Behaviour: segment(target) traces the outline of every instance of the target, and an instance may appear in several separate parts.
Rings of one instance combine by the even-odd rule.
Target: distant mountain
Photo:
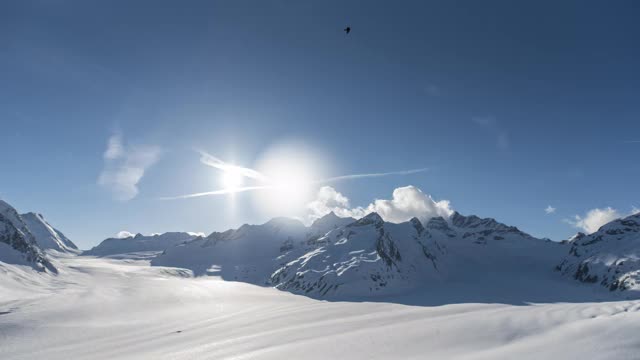
[[[622,291],[629,290],[640,291],[640,214],[635,214],[622,219],[618,219],[604,225],[597,231],[589,235],[580,233],[569,239],[570,249],[568,254],[557,267],[561,273],[582,282],[599,284],[613,291]]]
[[[414,287],[437,275],[437,261],[442,252],[438,244],[428,239],[421,223],[415,218],[408,222],[400,224],[385,223],[377,213],[371,213],[363,218],[332,230],[322,237],[285,255],[285,261],[273,272],[269,279],[270,283],[279,289],[318,296],[333,295],[337,293],[344,295],[360,295],[378,292],[392,292]]]
[[[295,220],[278,218],[261,225],[244,225],[236,230],[213,234],[167,249],[163,254],[152,260],[152,265],[189,268],[197,275],[209,274],[218,275],[225,279],[243,281],[316,297],[363,296],[400,293],[413,288],[437,286],[447,280],[458,281],[488,274],[510,273],[521,274],[536,271],[552,273],[552,268],[562,257],[563,245],[535,238],[515,228],[487,219],[455,213],[448,219],[438,217],[429,219],[425,225],[416,218],[400,224],[386,222],[374,212],[358,220],[340,218],[331,212],[308,227]]]
[[[108,238],[103,241],[97,246],[87,251],[83,252],[83,255],[100,256],[106,256],[120,254],[139,252],[162,251],[166,249],[194,239],[198,236],[187,232],[166,232],[166,233],[147,236],[139,234],[125,238]]]
[[[63,234],[48,223],[41,214],[40,215],[32,212],[20,215],[22,219],[35,239],[41,249],[50,249],[68,253],[72,253],[76,254],[80,253],[76,245]]]
[[[268,283],[268,277],[279,262],[278,258],[294,249],[305,245],[305,240],[314,238],[318,235],[303,225],[300,221],[286,218],[275,218],[262,225],[244,225],[239,228],[222,232],[215,232],[205,238],[199,238],[181,245],[166,249],[164,253],[152,260],[151,265],[181,267],[193,270],[196,275],[210,274],[219,275],[228,280],[239,280],[264,285]]]
[[[5,263],[30,266],[39,271],[49,271],[57,274],[57,270],[47,257],[45,253],[40,249],[33,235],[30,231],[26,223],[14,208],[4,201],[0,200],[0,261]]]

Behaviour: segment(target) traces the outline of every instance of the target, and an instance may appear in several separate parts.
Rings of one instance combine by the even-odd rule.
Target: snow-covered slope
[[[100,256],[106,256],[129,253],[140,252],[159,252],[171,247],[175,246],[194,239],[197,235],[186,232],[166,232],[166,233],[147,236],[139,234],[125,238],[109,238],[103,241],[98,245],[87,251],[83,252],[83,255]]]
[[[229,230],[221,233],[215,232],[205,238],[199,238],[176,247],[166,249],[163,254],[152,260],[152,265],[180,267],[190,269],[197,275],[209,274],[222,276],[224,279],[244,281],[264,285],[266,284],[269,276],[276,268],[279,262],[277,258],[295,248],[302,246],[303,241],[312,233],[299,221],[286,218],[275,218],[262,225],[244,225],[237,229]]]
[[[556,268],[564,274],[585,283],[596,283],[606,287],[612,291],[629,291],[640,292],[640,214],[635,214],[622,219],[618,219],[602,226],[597,232],[587,235],[580,233],[570,239],[570,252]]]
[[[437,257],[442,254],[435,241],[429,241],[421,223],[415,218],[408,222],[400,224],[385,223],[377,213],[372,213],[359,220],[339,227],[303,247],[293,250],[281,257],[288,262],[281,266],[271,275],[269,282],[279,289],[316,296],[335,295],[363,296],[373,293],[392,293],[420,286],[437,276]]]
[[[0,286],[0,360],[46,359],[51,360],[85,359],[100,360],[161,359],[259,359],[263,360],[300,359],[415,359],[486,360],[587,359],[591,360],[638,359],[640,320],[640,301],[616,301],[608,291],[601,292],[606,297],[599,299],[588,292],[594,288],[555,275],[559,282],[545,282],[534,288],[535,293],[548,296],[544,301],[524,291],[514,281],[501,288],[495,288],[493,278],[481,278],[457,292],[454,283],[446,283],[411,294],[409,298],[393,297],[378,301],[323,301],[240,282],[223,281],[215,276],[184,278],[180,270],[161,267],[149,267],[147,261],[71,256],[59,259],[63,271],[58,277],[28,275],[48,281],[31,294]],[[528,278],[524,288],[533,289]]]
[[[70,253],[79,253],[77,246],[62,233],[50,225],[41,214],[40,215],[32,212],[20,215],[29,230],[34,237],[36,242],[41,249],[50,249]]]
[[[58,272],[38,246],[34,237],[21,217],[14,208],[4,201],[0,200],[0,262],[11,264],[24,265],[30,266],[39,271],[45,271]]]
[[[497,286],[502,282],[512,282],[531,275],[545,277],[553,274],[553,267],[560,261],[565,247],[557,243],[534,238],[516,228],[499,223],[492,219],[484,219],[473,216],[463,216],[456,212],[448,220],[441,217],[432,218],[424,225],[416,218],[401,224],[384,222],[378,214],[372,213],[359,220],[338,218],[333,212],[318,220],[311,227],[304,227],[299,221],[288,219],[275,219],[263,225],[245,225],[236,230],[212,234],[206,238],[200,238],[169,249],[152,261],[152,265],[189,268],[197,275],[220,275],[225,279],[243,281],[316,297],[354,297],[403,293],[411,289],[439,286],[444,281],[472,281],[478,276],[494,276]]]

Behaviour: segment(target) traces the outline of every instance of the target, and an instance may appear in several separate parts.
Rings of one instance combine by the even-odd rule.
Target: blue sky
[[[412,184],[464,214],[492,217],[541,237],[564,239],[579,230],[564,220],[580,215],[584,221],[593,208],[622,216],[639,204],[637,155],[640,150],[640,50],[638,46],[640,7],[633,1],[532,1],[527,4],[508,1],[359,2],[255,1],[135,1],[18,1],[0,3],[0,150],[3,155],[0,196],[22,211],[39,211],[84,249],[121,230],[146,233],[182,230],[210,232],[269,218],[252,205],[254,192],[168,201],[158,198],[219,189],[220,172],[199,162],[198,148],[234,164],[253,168],[265,151],[280,143],[296,141],[319,153],[328,165],[327,176],[429,168],[425,172],[336,182],[330,185],[350,200],[350,207],[366,206],[375,199],[390,199],[395,188]],[[134,197],[124,200],[99,178],[109,167],[116,168],[141,152],[147,155]],[[105,157],[108,140],[118,135],[125,154],[112,164]],[[341,30],[349,24],[353,31],[347,36]],[[546,214],[549,205],[557,210]]]

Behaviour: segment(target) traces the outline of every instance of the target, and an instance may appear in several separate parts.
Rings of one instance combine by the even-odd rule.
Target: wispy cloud
[[[545,213],[547,214],[551,214],[556,212],[556,208],[551,206],[550,204],[549,207],[548,205],[546,209],[545,207]]]
[[[266,189],[273,188],[273,186],[250,186],[248,187],[243,187],[224,189],[217,190],[190,194],[171,197],[164,197],[158,198],[161,200],[169,200],[184,199],[208,196],[222,195],[249,191]]]
[[[120,201],[127,201],[136,197],[139,191],[137,185],[144,175],[147,169],[157,162],[161,154],[161,150],[158,146],[140,145],[125,146],[122,135],[120,134],[114,134],[108,139],[107,148],[103,154],[104,166],[102,171],[98,179],[98,184],[110,190],[116,199]]]
[[[269,179],[267,177],[256,170],[252,169],[231,164],[223,161],[218,158],[203,151],[197,150],[201,156],[200,161],[204,164],[226,172],[234,172],[239,174],[245,177],[262,181],[266,181]]]
[[[397,175],[408,175],[427,171],[429,168],[419,168],[417,169],[413,169],[397,171],[389,172],[373,173],[355,174],[338,176],[316,181],[316,183],[326,183],[339,181],[346,180],[351,180],[364,178],[381,177]]]
[[[510,145],[509,135],[507,131],[501,127],[497,120],[494,116],[485,116],[481,117],[476,117],[472,118],[472,122],[484,128],[495,136],[496,140],[496,146],[501,150],[507,150]]]
[[[257,181],[260,185],[229,188],[183,195],[166,197],[159,198],[161,200],[168,200],[185,199],[206,196],[213,196],[258,190],[273,189],[279,187],[269,177],[254,169],[240,166],[226,162],[212,155],[200,150],[195,150],[201,155],[200,159],[201,163],[219,170],[226,173],[233,173]],[[388,172],[367,173],[343,175],[312,181],[308,184],[310,185],[349,180],[378,177],[408,175],[427,171],[429,168],[419,168],[413,169]]]

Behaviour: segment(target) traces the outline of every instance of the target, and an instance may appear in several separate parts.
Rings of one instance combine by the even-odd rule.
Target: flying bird
[[[348,26],[343,30],[347,33],[345,34],[349,34],[351,30],[352,29]]]

